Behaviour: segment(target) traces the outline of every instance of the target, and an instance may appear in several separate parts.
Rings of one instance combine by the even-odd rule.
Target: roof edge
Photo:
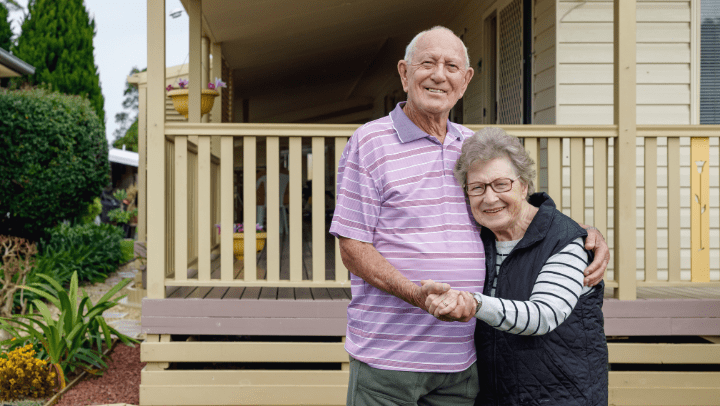
[[[35,73],[35,68],[31,65],[12,55],[7,51],[1,48],[0,49],[0,64],[1,64],[18,73],[21,75],[31,75]]]

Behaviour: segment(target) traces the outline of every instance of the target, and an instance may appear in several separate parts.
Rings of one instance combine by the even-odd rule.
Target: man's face
[[[466,68],[465,53],[460,39],[446,30],[434,30],[425,34],[417,41],[415,51],[409,63],[403,60],[399,62],[398,67],[404,89],[408,94],[408,104],[412,108],[431,115],[446,115],[463,95],[474,72],[471,68]]]

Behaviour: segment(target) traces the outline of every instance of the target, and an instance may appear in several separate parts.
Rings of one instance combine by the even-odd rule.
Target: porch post
[[[139,156],[138,179],[138,217],[137,234],[138,241],[142,241],[147,242],[147,161],[147,83],[143,85],[138,84],[139,97],[138,104],[139,109],[138,114],[138,148]]]
[[[192,217],[198,221],[196,229],[197,236],[191,240],[197,241],[198,275],[198,280],[210,280],[211,231],[211,213],[210,138],[206,136],[194,136],[189,139],[197,144],[197,193],[196,198],[197,206],[187,208],[194,211],[197,215]],[[205,54],[203,49],[202,14],[202,0],[190,0],[188,4],[189,32],[189,123],[201,123],[201,89],[206,88],[207,84],[203,79],[203,63],[210,63],[205,61]]]
[[[166,273],[165,198],[166,187],[165,182],[165,61],[165,0],[148,0],[147,7],[148,46],[147,93],[147,149],[148,155],[154,158],[147,161],[147,207],[148,211],[147,222],[147,285],[148,299],[163,299],[165,294],[164,279]]]
[[[618,135],[614,144],[614,262],[615,278],[619,286],[615,291],[615,297],[624,300],[636,300],[636,132],[636,0],[614,0],[614,122],[618,127]]]

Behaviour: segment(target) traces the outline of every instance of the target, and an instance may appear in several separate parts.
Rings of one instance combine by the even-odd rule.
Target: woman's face
[[[486,184],[502,178],[513,180],[512,187],[509,191],[498,193],[494,191],[490,185],[486,186],[484,194],[477,196],[469,196],[470,205],[473,216],[479,224],[490,229],[496,236],[512,231],[520,218],[523,205],[526,201],[528,187],[517,176],[511,163],[508,158],[503,157],[484,162],[477,161],[471,167],[467,175],[467,184],[469,189],[480,182]]]

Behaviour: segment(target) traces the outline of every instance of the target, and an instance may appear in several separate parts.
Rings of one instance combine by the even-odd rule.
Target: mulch
[[[123,403],[134,405],[139,405],[139,390],[141,378],[141,371],[145,364],[140,361],[140,345],[136,344],[134,349],[119,342],[110,354],[107,362],[108,368],[102,376],[86,378],[68,391],[55,406],[84,406]]]

